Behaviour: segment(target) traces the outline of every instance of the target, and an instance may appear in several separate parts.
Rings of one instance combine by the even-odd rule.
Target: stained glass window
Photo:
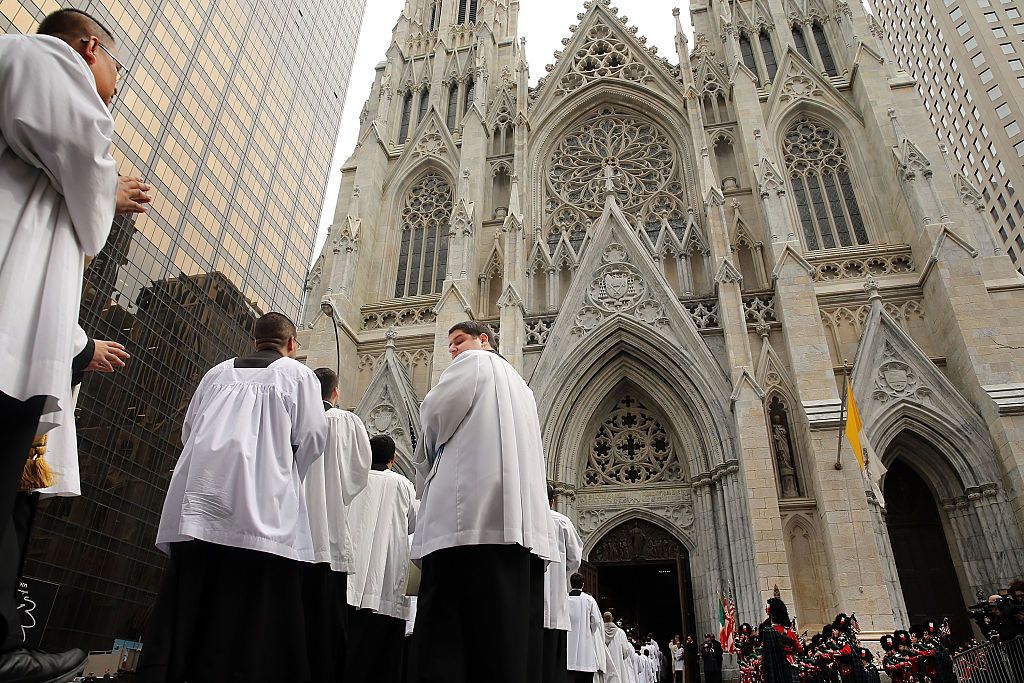
[[[418,111],[417,124],[423,121],[426,115],[429,103],[429,99],[430,93],[429,88],[424,88],[420,95],[419,106]]]
[[[793,24],[792,31],[797,52],[805,59],[809,62],[812,62],[802,27],[798,24]]]
[[[760,84],[760,78],[751,42],[746,34],[741,33],[739,40],[740,48],[743,61],[745,65],[755,76]]]
[[[409,191],[402,208],[402,233],[400,243],[398,269],[396,278],[395,297],[402,297],[439,293],[445,277],[448,245],[448,223],[453,207],[453,194],[451,184],[437,172],[431,171],[422,177]]]
[[[809,250],[827,249],[868,243],[868,236],[853,186],[845,151],[834,131],[822,124],[803,117],[791,127],[786,135],[784,146],[785,161],[790,178],[806,245]]]
[[[447,110],[447,121],[446,121],[449,131],[454,131],[456,127],[457,123],[458,95],[458,83],[453,83],[449,88]]]
[[[470,107],[474,101],[475,95],[475,84],[474,79],[471,78],[467,80],[465,88],[464,104],[463,111],[468,112]]]

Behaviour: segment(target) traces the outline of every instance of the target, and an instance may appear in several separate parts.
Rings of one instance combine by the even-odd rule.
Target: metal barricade
[[[955,672],[960,683],[1024,683],[1024,635],[1004,643],[994,643],[988,642],[957,654],[953,658]]]

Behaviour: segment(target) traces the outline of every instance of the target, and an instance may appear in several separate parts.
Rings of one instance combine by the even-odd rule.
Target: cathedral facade
[[[302,338],[307,364],[340,368],[343,404],[353,406],[372,433],[390,433],[398,443],[400,468],[408,474],[418,428],[418,403],[448,364],[447,330],[464,318],[485,321],[498,332],[501,353],[528,379],[538,402],[549,479],[581,533],[599,600],[626,567],[655,563],[678,580],[678,616],[685,631],[714,632],[722,592],[734,595],[740,621],[761,621],[765,599],[776,593],[793,606],[802,628],[817,628],[839,611],[856,613],[863,632],[877,634],[928,616],[948,616],[967,634],[962,613],[977,591],[992,592],[1024,572],[1024,284],[987,224],[981,192],[947,164],[910,77],[893,63],[876,22],[856,1],[806,0],[695,0],[693,45],[677,24],[676,54],[663,58],[607,0],[586,1],[540,83],[530,88],[515,0],[407,0],[360,119],[358,145],[346,163],[335,220],[307,282]],[[868,456],[866,475],[841,435],[848,381],[859,409]]]

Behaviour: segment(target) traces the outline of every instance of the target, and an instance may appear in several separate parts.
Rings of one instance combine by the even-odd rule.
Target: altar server
[[[603,623],[601,614],[593,597],[583,591],[584,579],[578,572],[570,577],[569,612],[571,626],[569,634],[567,652],[567,667],[570,673],[570,681],[590,683],[600,667],[598,646],[595,634],[603,633]],[[601,645],[602,649],[604,645],[602,636]]]
[[[415,462],[420,504],[412,556],[422,567],[415,638],[420,681],[454,683],[480,679],[483,672],[492,683],[535,683],[529,672],[541,670],[544,562],[557,560],[552,519],[545,499],[546,479],[538,416],[533,393],[513,367],[497,355],[483,350],[479,324],[466,321],[449,330],[449,349],[453,360],[421,405],[421,432]]]
[[[324,456],[311,464],[303,483],[313,544],[313,563],[306,566],[305,593],[307,634],[313,680],[341,681],[351,650],[346,641],[351,630],[348,618],[347,593],[351,574],[355,571],[354,552],[349,526],[348,507],[366,487],[371,464],[371,451],[369,438],[362,420],[353,413],[335,407],[339,397],[338,375],[331,368],[318,368],[314,373],[320,383],[320,390],[327,421],[327,443]]]
[[[621,683],[636,683],[636,675],[635,668],[632,663],[632,659],[635,655],[635,651],[630,644],[625,633],[615,622],[611,612],[605,612],[603,616],[604,622],[604,638],[609,654],[610,661],[609,669],[614,669]]]
[[[222,362],[204,376],[186,412],[182,432],[184,448],[172,474],[157,534],[157,547],[171,557],[157,601],[140,668],[140,680],[199,683],[210,681],[311,681],[307,647],[303,587],[307,564],[315,559],[302,481],[312,463],[323,455],[328,433],[319,380],[312,370],[294,359],[298,347],[294,324],[281,313],[268,313],[255,322],[256,353]]]
[[[353,501],[349,510],[349,524],[353,535],[354,567],[347,586],[350,621],[350,655],[346,669],[345,681],[374,681],[380,683],[398,683],[401,679],[404,638],[409,605],[405,592],[410,552],[408,536],[415,529],[416,517],[415,488],[408,479],[394,471],[396,446],[390,435],[376,435],[370,441],[372,452],[372,469],[367,486]]]
[[[544,577],[545,589],[543,647],[543,681],[563,683],[567,680],[567,640],[570,627],[568,585],[569,576],[575,573],[581,565],[583,545],[582,540],[571,521],[564,515],[554,510],[555,498],[554,488],[548,485],[548,498],[555,529],[558,559],[547,566]]]

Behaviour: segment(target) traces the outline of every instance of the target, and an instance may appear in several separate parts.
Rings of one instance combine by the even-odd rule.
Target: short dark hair
[[[570,584],[573,590],[578,590],[584,588],[585,582],[583,576],[578,572],[572,574],[570,578]]]
[[[551,484],[547,484],[547,490],[548,502],[553,503],[556,497],[556,493],[554,488]]]
[[[116,40],[110,31],[97,19],[92,15],[74,8],[64,8],[55,11],[45,17],[40,23],[37,29],[37,34],[75,40],[81,38],[86,38],[97,33],[102,33],[105,38],[116,43]]]
[[[321,367],[314,371],[320,382],[322,399],[328,401],[332,393],[339,385],[339,379],[337,373],[332,369],[325,367]]]
[[[268,346],[281,347],[285,345],[289,339],[297,335],[297,329],[293,322],[284,314],[277,312],[269,312],[260,317],[256,322],[254,328],[255,341],[257,346]]]
[[[386,465],[394,459],[396,451],[396,446],[394,440],[389,436],[385,434],[379,434],[370,438],[370,442],[373,465]]]
[[[457,331],[461,331],[475,338],[479,338],[482,335],[487,335],[490,342],[493,337],[493,333],[490,328],[486,325],[477,321],[467,320],[455,324],[448,330],[448,336]]]

